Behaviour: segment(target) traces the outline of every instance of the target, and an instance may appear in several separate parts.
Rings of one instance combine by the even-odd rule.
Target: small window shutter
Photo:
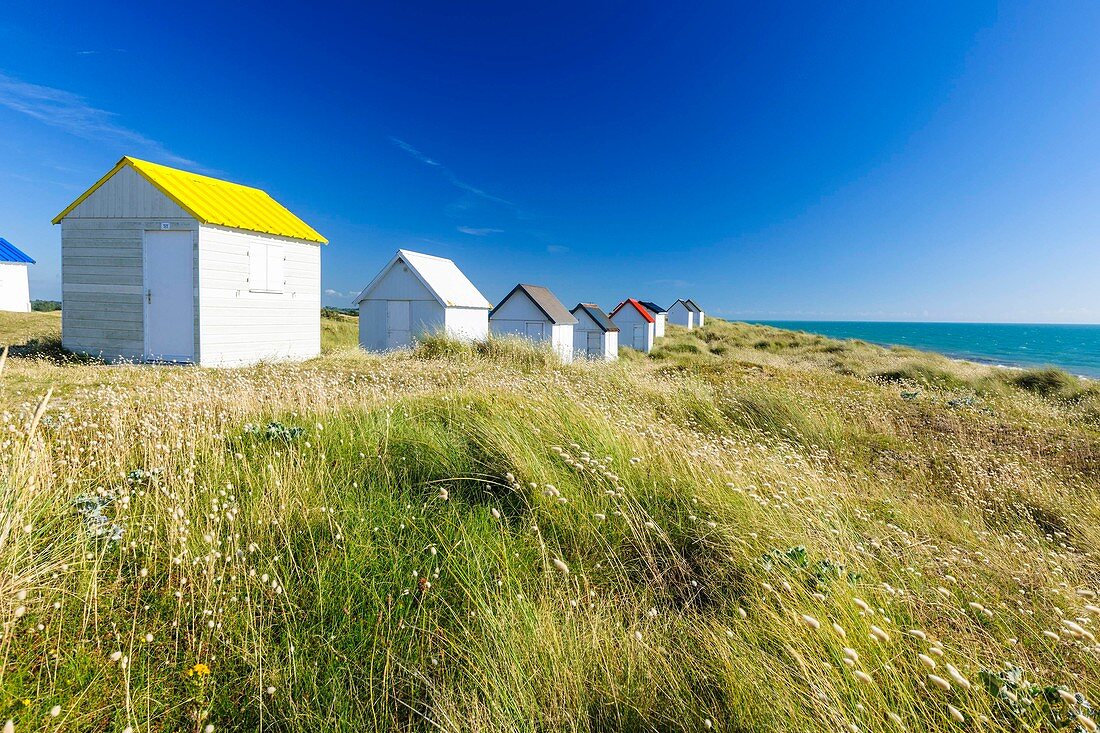
[[[249,289],[255,291],[268,290],[268,248],[265,243],[253,241],[249,243]]]
[[[283,293],[284,289],[284,249],[282,245],[278,244],[271,244],[267,246],[267,284],[266,289],[271,292]]]

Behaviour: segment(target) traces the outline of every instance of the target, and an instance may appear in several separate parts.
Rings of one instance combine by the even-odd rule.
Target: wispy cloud
[[[696,284],[692,281],[681,279],[669,278],[671,279],[659,279],[651,280],[650,283],[654,285],[680,288],[691,287]]]
[[[504,230],[496,228],[492,228],[486,227],[480,228],[464,226],[458,226],[457,231],[474,236],[485,236],[497,233],[502,233]]]
[[[442,167],[440,163],[424,154],[408,143],[398,138],[390,136],[390,141],[395,145],[413,157],[420,162],[430,166],[438,167]]]
[[[450,183],[460,190],[485,200],[511,207],[517,206],[512,202],[499,196],[493,195],[458,178],[449,168],[439,161],[427,155],[402,139],[391,136],[390,140],[392,144],[404,151],[420,163],[440,170]]]
[[[569,252],[569,248],[567,246],[555,244],[551,244],[546,247],[547,252],[553,254],[557,254]]]
[[[202,170],[198,163],[171,152],[165,145],[119,123],[115,114],[90,105],[84,97],[69,91],[26,82],[0,72],[0,105],[49,126],[88,140],[139,149],[143,154],[150,154],[164,162]]]

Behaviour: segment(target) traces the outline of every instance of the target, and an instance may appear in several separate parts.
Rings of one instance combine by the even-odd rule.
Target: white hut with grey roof
[[[435,333],[443,333],[461,340],[470,341],[487,338],[490,304],[452,260],[400,249],[355,300],[360,312],[359,325],[359,343],[365,350],[381,351],[410,347],[420,337]]]
[[[694,310],[695,314],[695,323],[696,327],[703,327],[705,324],[705,313],[692,299],[688,299],[685,301],[688,306]]]
[[[567,363],[573,361],[574,331],[577,320],[551,291],[543,286],[518,284],[492,310],[489,315],[491,332],[496,336],[506,335],[517,336],[538,343],[547,343]]]
[[[688,304],[691,302],[681,299],[676,301],[673,305],[669,307],[667,317],[669,323],[691,329],[699,325],[696,318],[697,312],[696,308]]]
[[[576,317],[578,322],[574,327],[574,355],[592,360],[602,360],[609,361],[618,359],[618,338],[620,329],[616,326],[598,305],[586,303],[578,303],[570,312]]]

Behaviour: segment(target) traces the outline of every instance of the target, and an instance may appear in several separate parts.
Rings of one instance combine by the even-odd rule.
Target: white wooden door
[[[543,340],[544,333],[543,324],[542,322],[525,322],[525,335],[528,340],[539,341]]]
[[[147,231],[144,236],[143,257],[143,279],[145,359],[150,361],[191,362],[195,360],[194,327],[194,244],[193,233],[189,231]]]
[[[387,301],[387,348],[392,349],[406,347],[411,343],[410,325],[411,320],[410,311],[410,301]]]
[[[587,335],[586,353],[591,357],[603,357],[602,343],[603,335],[601,332],[589,331]]]

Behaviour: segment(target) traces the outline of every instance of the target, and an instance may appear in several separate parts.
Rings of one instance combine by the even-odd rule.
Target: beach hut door
[[[633,348],[640,351],[645,349],[644,348],[643,327],[639,325],[633,325],[633,338],[632,340]]]
[[[587,353],[592,356],[602,356],[601,342],[603,338],[603,334],[593,331],[587,332]]]
[[[400,348],[410,345],[411,340],[410,327],[410,301],[387,301],[387,349]]]
[[[142,297],[144,309],[144,358],[148,361],[193,362],[195,357],[194,330],[194,256],[193,235],[192,231],[147,231],[144,236],[143,251],[143,282]]]

